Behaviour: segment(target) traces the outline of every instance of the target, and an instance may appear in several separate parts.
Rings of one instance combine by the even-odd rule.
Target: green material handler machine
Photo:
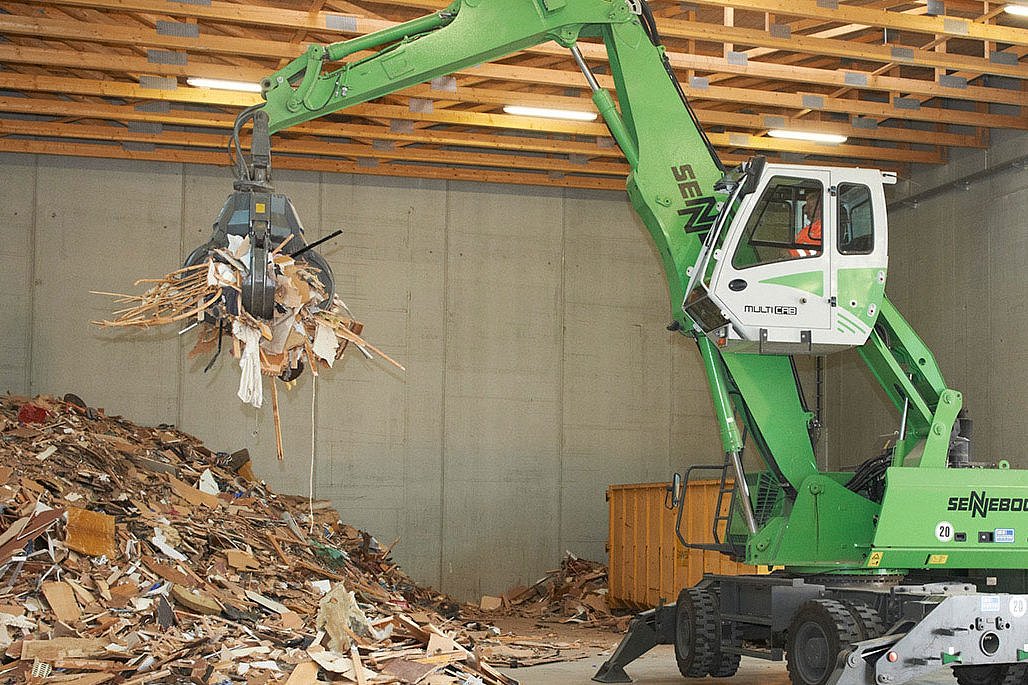
[[[1028,566],[1028,472],[977,461],[971,448],[972,430],[959,392],[947,387],[932,353],[886,297],[888,226],[883,186],[896,178],[876,170],[773,164],[758,157],[735,169],[725,170],[690,109],[661,46],[654,17],[643,0],[458,0],[443,11],[349,41],[310,48],[304,54],[262,81],[264,104],[242,112],[235,128],[238,180],[209,243],[189,258],[196,261],[230,234],[250,235],[252,267],[241,303],[256,317],[273,314],[273,287],[262,264],[269,250],[302,230],[295,209],[272,189],[269,134],[550,40],[567,49],[592,91],[594,103],[630,166],[627,191],[663,259],[673,307],[670,329],[696,341],[720,427],[724,462],[708,467],[720,473],[722,488],[712,547],[742,562],[781,569],[767,576],[707,577],[696,587],[682,589],[676,603],[638,615],[618,649],[593,678],[601,682],[629,682],[624,666],[656,644],[673,643],[682,675],[731,677],[742,655],[785,661],[795,685],[897,685],[945,667],[963,684],[1028,683],[1028,598],[1020,570]],[[852,472],[820,471],[814,455],[820,416],[806,407],[795,358],[824,355],[855,347],[897,410],[896,439]],[[600,86],[577,45],[582,38],[604,43],[617,97]],[[332,273],[313,249],[304,254],[332,292]],[[253,122],[252,155],[244,159],[237,137],[246,122]],[[672,499],[681,511],[684,481],[702,467],[692,467],[672,482]],[[762,469],[743,469],[744,445],[760,459]]]

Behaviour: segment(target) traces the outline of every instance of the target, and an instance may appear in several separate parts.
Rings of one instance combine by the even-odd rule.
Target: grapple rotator
[[[276,284],[269,258],[278,249],[296,259],[304,262],[315,272],[325,291],[322,308],[330,308],[334,294],[334,280],[331,268],[325,259],[312,248],[340,234],[340,230],[308,246],[304,238],[304,228],[292,203],[284,194],[276,193],[271,183],[271,153],[267,114],[259,109],[252,108],[240,113],[233,130],[233,145],[236,151],[236,178],[233,189],[214,223],[211,239],[191,252],[185,262],[185,267],[203,263],[214,249],[229,248],[229,235],[249,239],[246,275],[243,280],[240,304],[247,313],[260,320],[271,320],[275,314],[275,294]],[[244,160],[239,143],[239,130],[250,119],[253,123],[253,137],[250,162]]]

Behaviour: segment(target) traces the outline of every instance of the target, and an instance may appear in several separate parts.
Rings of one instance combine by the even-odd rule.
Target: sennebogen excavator
[[[785,661],[795,685],[896,685],[948,667],[962,685],[1028,682],[1028,600],[1022,569],[1028,568],[1028,472],[978,460],[971,448],[971,421],[962,410],[962,393],[948,388],[932,353],[886,297],[888,226],[884,189],[896,176],[878,170],[768,163],[759,156],[733,170],[724,168],[689,107],[661,45],[654,16],[643,0],[457,0],[445,10],[348,41],[315,46],[261,82],[264,102],[241,113],[234,131],[238,178],[209,243],[190,258],[195,261],[231,234],[249,235],[253,249],[242,305],[255,317],[272,316],[275,291],[266,267],[267,253],[291,234],[302,247],[302,228],[292,204],[271,188],[270,134],[443,75],[552,40],[568,50],[630,169],[626,188],[663,261],[673,306],[671,329],[694,340],[704,366],[722,442],[721,489],[712,547],[742,562],[779,568],[771,575],[707,576],[696,587],[683,588],[675,603],[638,615],[617,650],[593,678],[601,682],[630,682],[624,666],[656,644],[674,644],[678,667],[685,677],[731,677],[743,655]],[[796,359],[855,348],[897,410],[896,438],[852,472],[822,471],[814,457],[818,417],[805,404]],[[578,45],[582,39],[599,39],[606,48],[617,97],[600,86]],[[331,291],[332,273],[313,249],[303,254]],[[669,485],[673,506],[688,507],[681,495],[694,467]],[[244,157],[238,134],[253,122],[251,157]],[[763,468],[744,470],[743,446],[758,456]]]

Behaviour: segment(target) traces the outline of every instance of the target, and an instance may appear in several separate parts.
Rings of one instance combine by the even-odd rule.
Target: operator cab
[[[726,177],[719,188],[730,193],[718,222],[708,235],[691,276],[684,309],[708,337],[726,351],[777,354],[824,354],[864,344],[873,328],[884,293],[887,269],[887,220],[883,183],[895,183],[895,176],[877,170],[771,164],[758,157]]]

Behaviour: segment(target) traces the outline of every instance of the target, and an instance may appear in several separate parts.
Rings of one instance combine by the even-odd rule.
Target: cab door
[[[830,201],[831,180],[829,171],[803,167],[776,168],[769,165],[757,190],[748,197],[731,228],[710,287],[744,339],[788,343],[811,343],[812,332],[829,330],[833,326],[831,269],[834,216],[834,203]]]
[[[832,293],[836,296],[833,337],[838,344],[861,345],[866,341],[876,321],[886,282],[887,264],[887,217],[881,174],[868,170],[847,169],[832,171],[834,213],[836,217],[831,282]]]

